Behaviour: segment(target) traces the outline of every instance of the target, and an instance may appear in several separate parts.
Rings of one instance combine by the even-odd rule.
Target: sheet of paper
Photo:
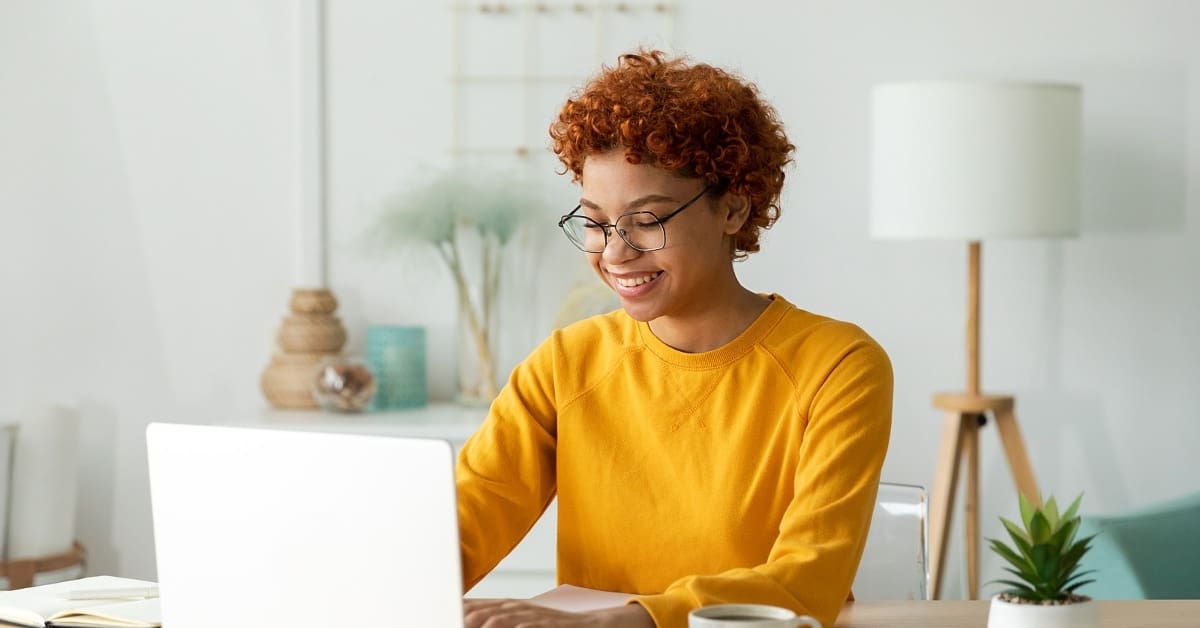
[[[555,588],[532,598],[528,601],[541,606],[571,612],[582,612],[607,608],[623,606],[632,594],[595,590],[569,585],[561,585]]]
[[[160,626],[162,622],[160,602],[158,598],[151,598],[87,608],[87,612],[60,616],[52,622],[55,626],[69,627],[75,625],[88,626],[107,623],[103,620],[114,625],[141,626]]]

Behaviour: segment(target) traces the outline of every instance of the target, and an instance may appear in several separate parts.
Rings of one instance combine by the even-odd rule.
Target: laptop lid
[[[357,625],[462,626],[461,570],[451,446],[445,441],[354,435],[155,423],[147,427],[148,460],[157,564],[164,624],[172,628],[255,627],[322,628]]]

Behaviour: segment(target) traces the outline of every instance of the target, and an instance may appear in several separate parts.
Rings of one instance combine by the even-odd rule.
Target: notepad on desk
[[[162,624],[158,598],[125,597],[100,599],[70,599],[86,596],[87,592],[110,593],[114,591],[128,590],[142,594],[156,586],[154,582],[109,576],[92,577],[17,590],[0,592],[0,623],[33,628],[159,628]]]
[[[605,591],[590,589],[564,584],[529,599],[529,602],[545,607],[570,612],[584,612],[623,606],[634,594]]]

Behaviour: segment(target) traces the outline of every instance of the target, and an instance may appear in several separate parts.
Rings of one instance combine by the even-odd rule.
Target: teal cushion
[[[1200,493],[1134,511],[1111,516],[1083,516],[1078,538],[1096,533],[1091,549],[1081,561],[1082,569],[1096,569],[1097,573],[1089,575],[1097,581],[1082,588],[1078,591],[1097,599],[1200,599]]]

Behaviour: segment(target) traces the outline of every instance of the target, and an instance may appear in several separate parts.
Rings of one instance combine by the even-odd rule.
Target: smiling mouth
[[[633,288],[653,281],[659,277],[663,271],[659,271],[632,277],[614,277],[614,279],[619,286],[627,288]]]

